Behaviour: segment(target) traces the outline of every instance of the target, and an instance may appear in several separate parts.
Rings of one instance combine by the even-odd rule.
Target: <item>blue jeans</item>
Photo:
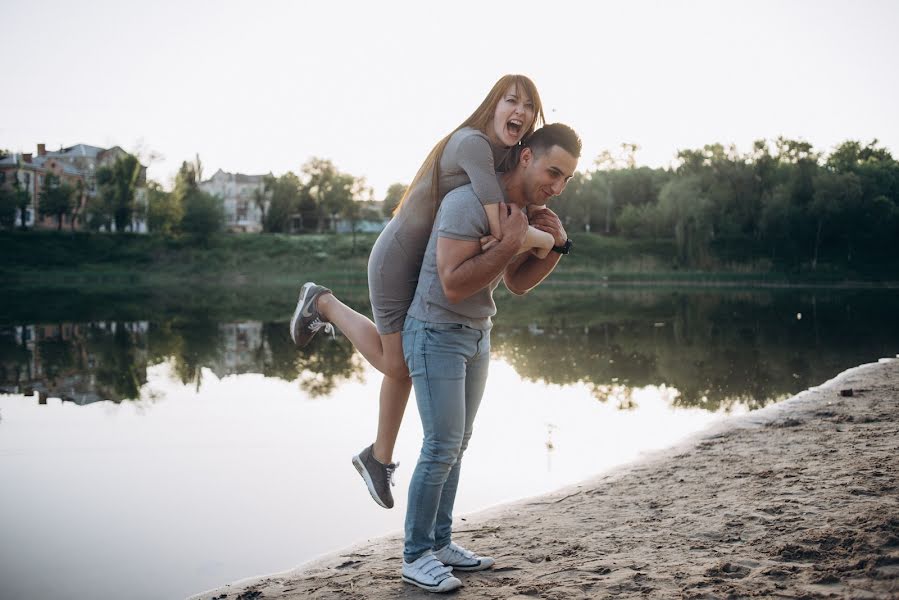
[[[490,331],[474,329],[460,324],[430,324],[407,316],[402,336],[404,354],[413,383],[424,435],[420,456],[409,485],[408,502],[405,524],[404,560],[412,562],[428,551],[446,546],[451,540],[452,512],[459,480],[462,456],[470,439],[473,424],[485,387],[489,365]]]

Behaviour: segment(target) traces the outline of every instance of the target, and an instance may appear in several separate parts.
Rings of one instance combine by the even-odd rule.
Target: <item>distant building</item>
[[[265,175],[248,175],[237,173],[229,173],[219,169],[210,179],[199,183],[199,189],[221,199],[223,203],[226,230],[236,232],[261,232],[263,228],[263,210],[257,205],[257,198],[260,194],[267,209],[269,199],[264,190],[264,181]]]
[[[62,226],[67,229],[81,229],[81,216],[87,203],[88,193],[84,174],[78,169],[55,158],[48,157],[43,150],[43,144],[38,144],[38,156],[30,154],[12,154],[0,160],[0,184],[8,189],[28,192],[29,202],[25,210],[25,226],[40,229],[57,229],[57,217],[49,216],[42,217],[39,212],[41,192],[43,191],[47,176],[51,174],[59,178],[60,182],[70,185],[77,190],[74,207],[71,214],[64,216]],[[21,224],[22,220],[21,210],[16,209],[16,224]]]
[[[84,211],[90,199],[97,196],[96,172],[99,168],[114,164],[117,159],[128,154],[118,145],[108,149],[80,144],[48,153],[45,144],[37,144],[37,156],[30,153],[13,154],[0,160],[0,186],[28,191],[30,200],[25,212],[25,226],[43,229],[56,228],[57,224],[55,217],[40,217],[39,212],[40,195],[47,175],[51,173],[59,177],[62,182],[71,185],[80,191],[72,214],[64,218],[63,227],[79,230],[84,228]],[[141,165],[135,200],[136,209],[133,216],[130,230],[141,233],[146,232],[146,167]],[[21,223],[21,215],[17,210],[16,224]]]
[[[358,233],[380,233],[386,226],[390,219],[383,216],[384,201],[379,201],[371,200],[369,201],[356,201],[360,208],[359,213],[359,218],[354,221],[346,218],[340,218],[335,221],[335,229],[337,233],[351,233],[355,230]]]

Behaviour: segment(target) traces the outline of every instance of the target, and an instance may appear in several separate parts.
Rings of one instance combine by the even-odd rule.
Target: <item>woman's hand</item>
[[[529,221],[532,226],[553,236],[554,240],[556,246],[562,246],[568,239],[567,234],[557,214],[550,209],[545,207],[532,209],[529,215]]]

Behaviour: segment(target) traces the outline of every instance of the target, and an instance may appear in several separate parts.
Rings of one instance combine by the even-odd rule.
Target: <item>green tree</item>
[[[141,166],[137,158],[129,154],[119,158],[111,165],[104,166],[97,170],[96,176],[98,187],[99,207],[110,212],[116,231],[121,232],[131,228],[132,218],[135,208],[135,193],[140,181]]]
[[[177,232],[184,214],[183,206],[179,203],[179,197],[173,193],[165,192],[157,182],[150,181],[148,185],[147,195],[148,229],[152,232],[170,236]]]
[[[709,215],[711,203],[703,193],[700,178],[695,176],[683,177],[672,180],[661,190],[659,201],[659,209],[663,220],[673,231],[678,253],[678,261],[680,265],[701,266],[707,258],[708,242],[711,236],[710,215]]]
[[[205,237],[222,231],[225,218],[221,199],[200,190],[194,190],[185,197],[184,206],[184,215],[182,219],[182,230],[187,233]]]
[[[332,228],[337,215],[339,216],[353,200],[353,190],[356,182],[353,176],[340,172],[330,160],[319,158],[311,158],[301,169],[304,179],[303,194],[314,206],[315,231],[323,232],[326,221],[330,219]]]
[[[273,185],[276,181],[276,178],[270,173],[263,178],[263,187],[255,189],[253,192],[254,203],[261,213],[261,221],[263,225],[263,231],[266,231],[265,227],[266,221],[266,213]]]
[[[44,184],[40,193],[39,208],[39,213],[43,216],[52,216],[57,218],[57,230],[61,230],[64,217],[72,214],[74,207],[76,188],[70,184],[61,182],[60,178],[52,173],[48,173],[44,179]]]
[[[382,213],[385,218],[391,218],[396,207],[408,189],[407,185],[400,183],[394,183],[389,186],[384,200],[384,204],[382,209]]]
[[[173,192],[175,202],[183,208],[183,216],[181,222],[181,231],[203,238],[207,238],[211,235],[221,231],[224,225],[224,211],[221,199],[200,190],[198,186],[202,169],[202,165],[198,155],[195,162],[191,163],[184,161],[176,177]]]
[[[21,229],[26,229],[27,215],[28,208],[31,204],[31,195],[27,189],[22,189],[18,181],[16,181],[13,195],[15,203],[19,213],[20,225]]]
[[[15,194],[14,190],[8,189],[4,187],[0,187],[0,227],[10,228],[15,226],[16,214],[17,208]]]
[[[301,199],[301,181],[292,171],[276,178],[271,175],[266,184],[270,195],[268,211],[263,221],[264,231],[285,233],[291,231],[291,221],[296,214],[302,218],[303,211],[300,205]]]
[[[815,233],[812,262],[813,271],[817,268],[820,248],[826,234],[825,227],[830,226],[836,228],[838,222],[855,213],[862,197],[862,188],[859,178],[853,173],[837,173],[825,171],[816,176],[814,180],[814,196],[807,208],[808,214],[815,224]],[[850,241],[847,258],[851,260],[851,243]],[[847,236],[852,234],[848,231]]]
[[[357,233],[358,225],[360,221],[371,216],[363,208],[363,203],[370,203],[373,197],[373,190],[366,184],[365,179],[361,178],[353,178],[351,189],[351,202],[345,203],[341,211],[341,216],[349,221],[352,235],[352,255],[356,254]]]

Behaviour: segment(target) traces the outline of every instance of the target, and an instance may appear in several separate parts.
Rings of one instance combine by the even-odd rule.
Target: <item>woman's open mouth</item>
[[[513,119],[507,122],[506,128],[512,137],[518,138],[523,130],[523,124],[521,120]]]

